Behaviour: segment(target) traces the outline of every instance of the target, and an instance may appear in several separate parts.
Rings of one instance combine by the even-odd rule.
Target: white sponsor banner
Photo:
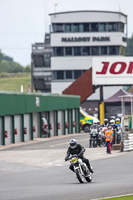
[[[116,57],[99,57],[101,58],[96,57],[92,59],[92,67],[93,71],[92,74],[93,81],[93,85],[133,85],[133,57],[128,57],[118,56]]]

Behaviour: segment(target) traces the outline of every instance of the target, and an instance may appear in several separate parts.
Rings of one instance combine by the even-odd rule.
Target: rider
[[[120,144],[121,138],[121,125],[120,118],[116,118],[116,124],[115,124],[117,127],[117,143]]]
[[[102,127],[106,127],[106,128],[109,126],[109,122],[107,118],[104,119],[104,124],[102,124]]]
[[[85,152],[85,148],[83,147],[79,144],[77,142],[75,139],[71,139],[73,140],[70,140],[70,145],[67,151],[67,156],[66,154],[65,161],[66,161],[68,160],[70,155],[74,155],[76,154],[81,160],[82,158],[82,161],[86,163],[87,166],[91,173],[94,173],[91,167],[88,159],[83,156],[84,152]],[[74,172],[74,169],[72,163],[71,164],[69,168],[71,170]]]
[[[93,123],[90,128],[91,129],[90,136],[90,146],[91,148],[91,144],[93,137],[96,137],[97,145],[98,143],[98,128],[97,121],[94,120]]]

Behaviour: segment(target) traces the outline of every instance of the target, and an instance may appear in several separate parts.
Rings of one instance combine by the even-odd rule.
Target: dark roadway
[[[73,173],[68,169],[69,162],[65,163],[60,166],[56,166],[52,165],[45,168],[43,167],[33,166],[31,162],[31,164],[19,163],[12,161],[6,161],[0,157],[0,196],[0,200],[69,200],[87,200],[96,199],[100,198],[126,194],[133,193],[133,150],[132,152],[128,152],[115,157],[103,158],[105,159],[92,160],[91,163],[94,169],[93,180],[91,183],[80,184]],[[26,151],[26,148],[34,153],[40,149],[44,148],[44,146],[49,149],[52,148],[50,156],[52,156],[52,151],[57,152],[59,147],[64,154],[63,148],[66,152],[67,144],[69,138],[65,139],[53,140],[45,142],[17,147],[12,148],[4,150],[5,154],[8,150],[10,153],[18,151]],[[87,142],[85,139],[85,135],[80,135],[82,136],[77,136],[83,145],[87,146]],[[0,151],[0,154],[3,153],[3,151]]]

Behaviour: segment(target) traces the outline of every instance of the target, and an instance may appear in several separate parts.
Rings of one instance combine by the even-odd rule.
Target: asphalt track
[[[30,142],[24,145],[17,146],[13,145],[9,148],[0,148],[0,191],[0,200],[46,200],[88,200],[133,193],[133,151],[125,153],[116,152],[113,151],[111,155],[106,155],[106,147],[98,148],[88,148],[88,139],[86,134],[79,135],[66,137],[59,137],[58,139],[40,140],[37,142]],[[85,156],[89,158],[92,165],[94,169],[93,180],[91,183],[80,184],[73,173],[68,169],[69,162],[64,162],[64,159],[66,151],[66,147],[68,147],[68,142],[71,137],[75,137],[80,143],[86,147]]]

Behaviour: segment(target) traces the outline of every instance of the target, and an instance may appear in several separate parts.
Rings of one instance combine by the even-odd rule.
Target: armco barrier
[[[133,133],[129,133],[131,134],[128,134],[128,139],[126,140],[124,140],[124,151],[128,151],[133,150]]]

